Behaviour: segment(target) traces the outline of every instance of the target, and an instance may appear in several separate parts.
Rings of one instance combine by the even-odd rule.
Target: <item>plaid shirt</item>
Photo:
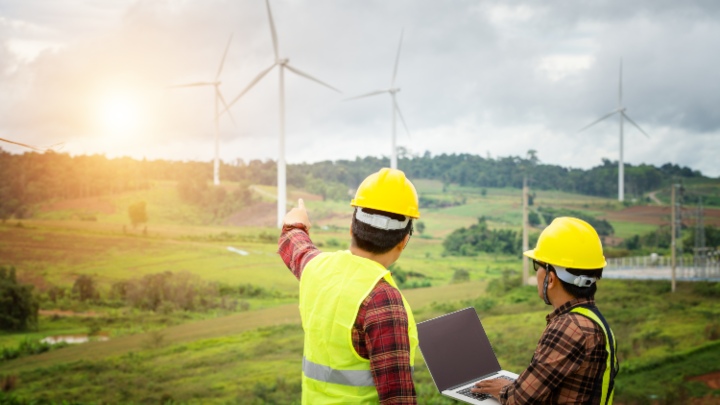
[[[410,348],[408,336],[408,319],[400,292],[384,280],[380,280],[359,308],[352,332],[352,344],[357,353],[362,357],[370,360],[370,367],[381,404],[417,404],[409,356]],[[284,225],[278,244],[280,257],[299,281],[306,264],[321,252],[311,241],[306,227],[301,224]]]
[[[546,317],[547,323],[546,329],[541,337],[529,367],[523,372],[515,382],[502,389],[500,393],[500,403],[508,404],[599,404],[603,376],[606,366],[607,353],[604,334],[601,328],[591,320],[581,315],[569,311],[580,305],[595,305],[594,299],[574,299],[556,309]]]

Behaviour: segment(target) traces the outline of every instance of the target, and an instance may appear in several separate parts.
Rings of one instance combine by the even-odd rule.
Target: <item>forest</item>
[[[155,160],[138,160],[126,157],[110,159],[103,155],[86,155],[74,156],[57,152],[12,154],[0,149],[0,220],[29,217],[34,205],[46,201],[105,195],[150,188],[153,181],[178,181],[181,194],[189,201],[213,207],[219,215],[248,202],[249,196],[242,187],[234,196],[224,191],[212,191],[208,187],[212,171],[212,162]],[[587,170],[541,163],[531,149],[526,157],[485,157],[468,154],[444,154],[433,156],[428,151],[421,155],[400,154],[399,167],[411,178],[425,178],[470,187],[521,188],[525,174],[529,178],[530,186],[535,189],[564,191],[594,196],[611,197],[617,194],[617,163],[606,159],[599,165]],[[367,174],[389,165],[388,158],[359,157],[354,160],[342,160],[288,165],[288,185],[305,189],[329,199],[346,199],[348,189],[355,188]],[[666,186],[672,181],[696,179],[707,179],[700,171],[668,163],[661,166],[625,164],[626,196],[640,198],[643,194]],[[272,185],[276,184],[276,164],[273,160],[243,162],[239,160],[231,164],[221,163],[220,179],[246,185],[251,184]]]

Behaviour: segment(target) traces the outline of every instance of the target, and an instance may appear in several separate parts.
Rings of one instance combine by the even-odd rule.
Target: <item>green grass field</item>
[[[20,333],[0,332],[0,349],[17,347],[24,339],[36,341],[49,335],[85,334],[94,328],[110,336],[110,341],[84,343],[0,363],[0,379],[15,375],[19,382],[10,395],[21,403],[32,401],[96,403],[155,403],[172,400],[181,403],[299,403],[302,334],[296,300],[298,283],[276,254],[277,228],[206,225],[208,218],[199,208],[179,202],[173,183],[157,183],[153,189],[82,203],[56,210],[39,210],[34,219],[7,222],[0,227],[0,266],[15,266],[19,279],[44,292],[52,286],[70,287],[79,275],[92,275],[104,294],[113,283],[162,272],[190,272],[205,281],[232,285],[251,284],[279,294],[275,297],[246,298],[246,308],[236,311],[182,312],[163,313],[64,301],[67,307],[44,305],[43,311],[84,311],[86,316],[41,315],[38,329]],[[436,209],[422,209],[423,236],[416,233],[397,265],[403,270],[422,274],[431,287],[402,290],[419,321],[469,306],[477,308],[503,367],[520,373],[530,360],[549,310],[538,297],[535,287],[516,288],[502,294],[496,287],[504,271],[521,269],[521,256],[481,254],[475,257],[447,256],[441,242],[453,230],[476,223],[478,217],[486,216],[491,227],[520,230],[521,212],[520,189],[474,189],[449,185],[445,195],[441,181],[419,180],[415,183],[422,196],[463,198],[466,204]],[[720,392],[686,379],[720,370],[720,297],[710,289],[683,282],[676,294],[669,293],[669,282],[602,280],[597,300],[617,335],[623,370],[618,382],[617,403],[651,403],[652,398],[679,404],[691,397],[720,396]],[[311,238],[324,250],[347,249],[351,208],[347,201],[324,201],[294,189],[287,202],[303,195],[312,220]],[[534,206],[563,207],[599,216],[625,208],[614,200],[537,190]],[[420,403],[455,403],[439,397],[419,354],[415,378]],[[149,220],[146,234],[129,226],[127,205],[140,200],[147,201]],[[656,228],[643,222],[611,221],[617,237],[624,238]],[[256,185],[256,198],[269,202],[275,188]],[[469,273],[469,281],[454,283],[452,278],[459,269]],[[228,246],[249,253],[245,256],[232,252]],[[11,398],[0,392],[0,401]]]

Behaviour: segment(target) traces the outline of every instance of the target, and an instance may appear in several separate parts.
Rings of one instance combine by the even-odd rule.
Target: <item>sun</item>
[[[132,136],[140,127],[141,117],[139,103],[131,96],[127,94],[114,94],[105,97],[100,105],[99,114],[100,125],[106,134],[115,136],[126,137]]]

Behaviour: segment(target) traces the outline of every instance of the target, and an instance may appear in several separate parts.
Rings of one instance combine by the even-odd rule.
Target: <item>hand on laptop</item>
[[[481,381],[476,383],[474,388],[470,391],[477,393],[482,393],[489,394],[498,399],[501,388],[513,382],[504,378],[495,378]]]

